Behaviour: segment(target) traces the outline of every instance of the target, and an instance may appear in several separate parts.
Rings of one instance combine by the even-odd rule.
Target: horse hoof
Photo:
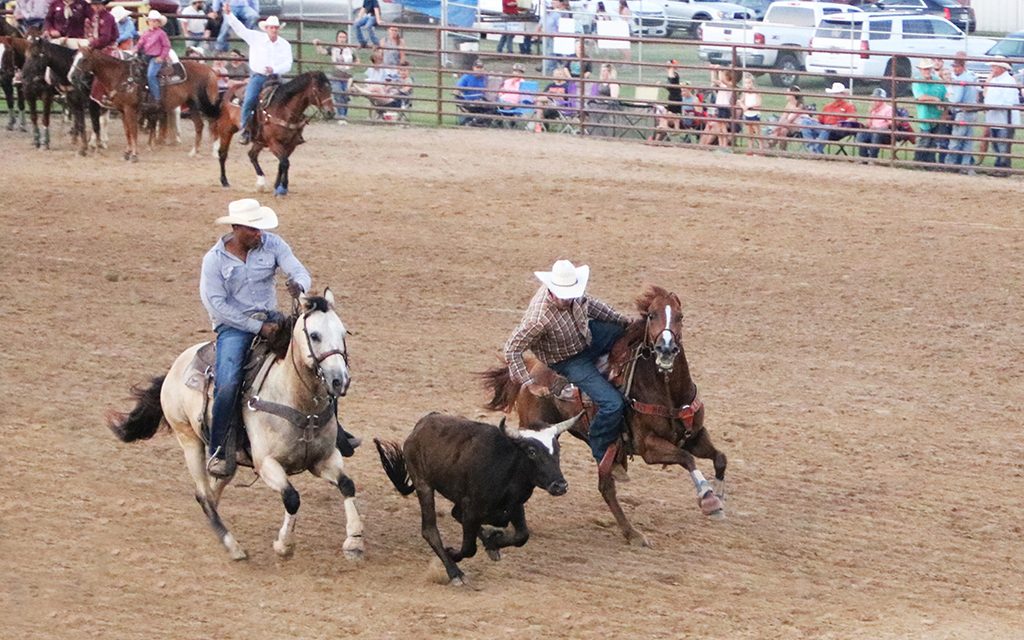
[[[364,559],[364,549],[344,549],[343,552],[346,560],[353,561],[360,561]]]
[[[88,152],[87,153],[87,149],[80,149],[78,153],[80,157],[86,157]]]
[[[137,163],[139,159],[137,155],[138,154],[132,154],[130,158],[130,161],[133,163]]]
[[[635,530],[626,536],[628,544],[633,547],[648,548],[652,548],[652,545],[645,535]]]
[[[274,551],[278,554],[277,555],[283,558],[288,558],[292,556],[294,552],[294,544],[287,545],[276,539],[273,544]]]
[[[275,197],[280,197],[287,196],[288,194],[288,190],[282,187],[279,187],[275,189]]]
[[[713,492],[709,492],[699,499],[699,505],[703,514],[706,516],[718,518],[724,518],[724,510],[721,500]]]
[[[126,161],[130,160],[131,155],[129,152],[125,152],[123,155],[123,159]]]
[[[485,549],[488,556],[491,560],[496,562],[501,560],[501,555],[499,549]]]
[[[458,576],[450,580],[449,585],[455,587],[468,587],[468,581],[464,575],[462,576]]]

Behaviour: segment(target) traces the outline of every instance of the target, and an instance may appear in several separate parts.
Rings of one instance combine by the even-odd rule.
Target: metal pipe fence
[[[408,93],[397,100],[394,80],[373,84],[361,77],[370,66],[369,49],[334,44],[336,30],[353,31],[352,21],[282,17],[292,27],[285,35],[294,47],[294,72],[321,70],[337,81],[343,72],[313,45],[353,47],[357,58],[344,72],[351,82],[348,91],[336,94],[336,102],[348,104],[348,121],[424,126],[477,126],[639,140],[654,144],[696,148],[715,148],[756,155],[787,156],[1006,175],[1024,173],[1024,155],[1014,143],[1022,108],[1018,101],[999,109],[981,104],[964,104],[938,99],[928,103],[913,96],[933,86],[971,86],[983,91],[988,85],[983,77],[971,82],[899,76],[902,65],[890,64],[887,76],[851,77],[836,74],[824,77],[798,69],[753,69],[744,65],[752,50],[773,50],[804,55],[819,49],[763,44],[702,43],[729,47],[731,55],[727,64],[708,64],[697,55],[701,41],[569,33],[522,32],[515,37],[535,39],[527,53],[496,53],[487,36],[504,33],[483,28],[401,24],[402,35]],[[457,84],[476,60],[484,63],[486,81],[478,100],[461,99]],[[811,108],[836,97],[832,83],[844,84],[847,102],[857,110],[846,118]],[[775,87],[769,80],[784,73],[795,78],[800,97],[793,103],[794,87]],[[564,68],[562,82],[543,72],[544,66]],[[760,97],[760,106],[753,110],[744,104],[751,93]],[[870,118],[871,106],[883,102],[888,106]],[[871,54],[895,59],[901,54],[871,50]],[[936,56],[949,69],[955,56]],[[219,60],[220,54],[197,57],[209,63]],[[998,113],[1005,113],[1006,123],[990,122]],[[871,89],[884,88],[885,98],[872,96]],[[988,61],[984,57],[966,57],[966,63]],[[741,85],[748,73],[753,82],[747,90]],[[214,36],[203,41],[212,46]]]

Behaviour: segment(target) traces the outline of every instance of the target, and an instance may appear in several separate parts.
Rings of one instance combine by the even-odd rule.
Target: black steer
[[[477,536],[492,559],[499,560],[501,547],[525,545],[529,535],[523,507],[536,486],[557,497],[565,494],[568,487],[560,468],[558,436],[573,426],[579,416],[554,425],[538,424],[536,430],[521,430],[507,426],[503,418],[499,427],[454,416],[430,413],[419,420],[401,448],[397,443],[374,439],[384,469],[398,491],[405,496],[417,492],[421,510],[422,535],[443,563],[451,583],[462,584],[464,575],[456,563],[475,554]],[[461,550],[444,547],[437,527],[434,496],[435,490],[454,503],[452,515],[464,527]],[[504,528],[511,523],[514,529],[510,535]],[[482,531],[484,525],[501,528]]]

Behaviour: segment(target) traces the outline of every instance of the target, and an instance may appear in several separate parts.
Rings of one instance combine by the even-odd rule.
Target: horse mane
[[[327,313],[330,309],[328,301],[323,296],[308,296],[304,299],[305,309],[294,315],[288,317],[282,322],[278,331],[267,343],[267,347],[277,358],[284,358],[287,354],[295,324],[301,314],[316,311]]]
[[[642,316],[638,319],[634,320],[626,327],[623,337],[618,340],[609,355],[609,363],[614,369],[624,366],[632,356],[633,350],[646,338],[647,323],[645,317],[654,301],[659,298],[672,296],[671,292],[664,288],[656,285],[648,285],[644,290],[635,300],[636,307]]]
[[[309,85],[320,80],[317,76],[322,76],[325,81],[327,76],[322,72],[308,72],[300,74],[278,88],[271,101],[269,106],[282,106],[307,89]]]

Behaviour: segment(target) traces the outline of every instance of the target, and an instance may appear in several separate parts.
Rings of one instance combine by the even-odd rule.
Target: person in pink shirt
[[[162,65],[167,59],[171,49],[171,45],[168,37],[161,27],[166,23],[167,19],[156,10],[151,10],[147,16],[148,29],[142,34],[137,45],[137,53],[148,60],[147,79],[149,91],[154,100],[160,102],[161,96],[158,74]]]
[[[874,99],[867,117],[867,128],[857,133],[856,140],[860,145],[858,153],[861,158],[878,158],[881,145],[887,145],[891,144],[893,109],[892,103],[887,100],[887,92],[880,87],[874,89],[872,95]]]

